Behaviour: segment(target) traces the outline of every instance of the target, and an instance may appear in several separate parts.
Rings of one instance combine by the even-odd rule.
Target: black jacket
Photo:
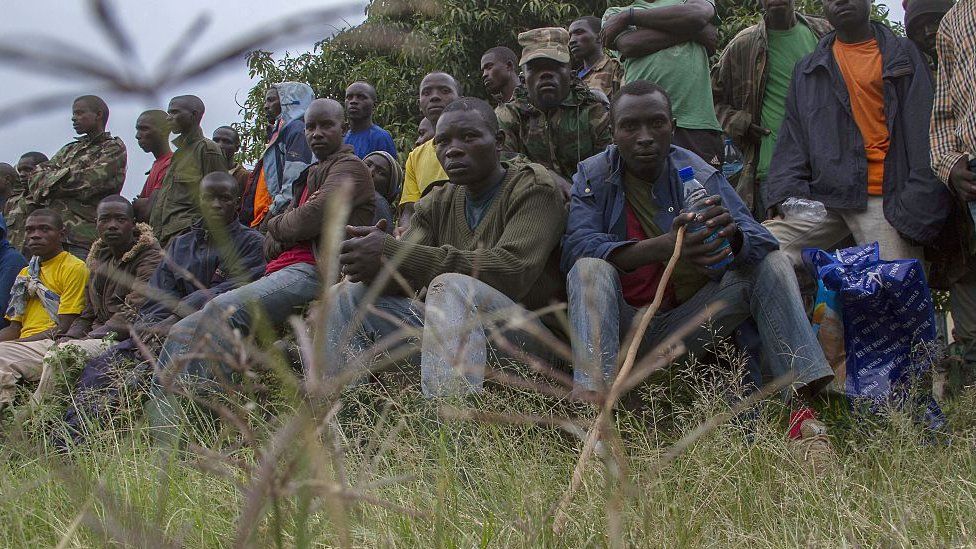
[[[765,204],[776,205],[790,197],[810,198],[823,202],[828,208],[864,210],[867,203],[867,163],[861,134],[852,115],[848,91],[832,53],[836,32],[831,32],[821,40],[816,50],[799,62],[794,71],[786,106],[786,116],[780,131],[767,182],[762,187]],[[929,156],[929,127],[934,91],[931,77],[923,56],[908,39],[895,36],[886,26],[872,23],[883,61],[885,111],[890,140],[884,168],[884,214],[889,223],[903,236],[920,243],[930,243],[937,237],[948,216],[950,197],[946,188],[931,171]]]

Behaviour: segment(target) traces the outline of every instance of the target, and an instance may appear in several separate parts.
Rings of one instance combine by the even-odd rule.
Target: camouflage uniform
[[[619,90],[624,74],[621,64],[611,56],[605,55],[603,61],[592,67],[584,75],[581,69],[580,74],[582,81],[588,88],[595,89],[602,91],[608,98],[612,99],[613,95]]]
[[[218,145],[204,136],[201,129],[197,127],[173,140],[176,150],[173,154],[170,166],[159,190],[152,194],[149,221],[161,246],[165,247],[171,238],[184,232],[201,218],[198,202],[199,185],[204,176],[215,171],[227,171],[226,158]]]
[[[504,148],[509,151],[523,154],[533,162],[539,163],[567,178],[571,178],[575,173],[579,162],[604,150],[611,141],[610,119],[607,107],[582,82],[576,81],[567,97],[559,107],[545,113],[531,104],[524,89],[518,89],[514,100],[495,109],[500,127],[505,135]]]
[[[19,212],[11,212],[17,225],[18,242],[11,243],[19,249],[24,243],[23,224],[28,213],[40,208],[50,208],[61,214],[66,230],[65,244],[71,253],[83,258],[97,237],[95,225],[97,204],[106,196],[120,193],[124,184],[127,158],[125,145],[120,138],[111,136],[108,131],[94,136],[83,136],[63,147],[47,162],[40,164],[31,176],[25,200],[18,206]]]

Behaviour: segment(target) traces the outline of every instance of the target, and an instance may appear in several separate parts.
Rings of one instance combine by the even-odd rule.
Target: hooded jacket
[[[848,90],[832,53],[836,32],[831,32],[821,39],[816,49],[796,65],[786,103],[786,115],[779,134],[767,181],[761,188],[765,205],[774,206],[791,197],[808,198],[822,202],[827,208],[865,210],[867,203],[867,162],[861,133],[852,115]],[[925,61],[913,43],[896,35],[884,25],[871,23],[882,56],[884,88],[884,108],[890,139],[889,149],[884,162],[883,207],[885,218],[904,237],[923,244],[931,243],[940,233],[949,211],[949,193],[930,168],[929,149],[929,128],[934,94],[932,79]]]
[[[161,261],[161,247],[150,226],[140,222],[134,229],[134,245],[119,258],[115,258],[107,244],[100,238],[93,243],[86,261],[90,274],[86,288],[86,307],[65,334],[71,338],[101,338],[111,332],[116,332],[121,340],[129,336],[129,326],[135,321],[137,312],[146,300],[145,292],[140,286],[145,286]]]
[[[0,306],[2,306],[2,311],[6,311],[10,297],[10,290],[18,274],[23,268],[27,266],[27,262],[23,255],[8,242],[7,237],[7,228],[5,220],[2,214],[0,214]],[[5,328],[10,322],[4,318],[0,314],[0,329]]]
[[[305,83],[285,82],[273,85],[279,92],[281,112],[276,123],[277,132],[272,134],[273,138],[267,145],[265,152],[252,172],[247,184],[242,203],[240,221],[249,227],[256,216],[255,208],[255,196],[259,179],[263,174],[268,193],[272,200],[267,213],[269,217],[279,214],[292,202],[294,181],[314,160],[313,154],[307,143],[304,133],[304,114],[315,97],[312,88]]]

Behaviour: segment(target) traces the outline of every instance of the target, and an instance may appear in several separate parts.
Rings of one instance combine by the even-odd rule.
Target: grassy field
[[[582,488],[569,508],[567,528],[553,535],[551,510],[566,488],[582,444],[572,425],[584,426],[595,416],[588,407],[497,387],[480,397],[452,403],[424,401],[414,386],[397,383],[371,384],[347,393],[341,402],[318,407],[274,405],[274,415],[252,409],[245,432],[216,427],[234,422],[197,421],[195,437],[205,445],[174,456],[154,449],[138,414],[101,431],[89,445],[64,458],[49,450],[42,434],[57,411],[57,403],[40,412],[18,433],[7,417],[0,458],[0,547],[184,546],[195,547],[256,546],[450,547],[729,546],[772,547],[798,546],[939,547],[976,545],[976,396],[965,393],[948,408],[953,431],[948,444],[931,444],[912,423],[897,415],[882,424],[853,420],[838,402],[824,404],[838,455],[835,466],[815,475],[805,467],[784,437],[783,409],[767,402],[754,417],[723,423],[669,461],[667,450],[710,418],[729,409],[723,382],[686,382],[640,389],[644,406],[615,416],[622,459],[590,462]],[[533,415],[566,419],[562,426],[533,424]]]

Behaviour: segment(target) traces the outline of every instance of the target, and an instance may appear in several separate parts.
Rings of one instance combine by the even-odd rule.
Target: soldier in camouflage
[[[19,251],[24,249],[25,242],[24,223],[26,219],[28,199],[30,195],[28,190],[30,177],[40,164],[49,160],[47,156],[39,152],[34,151],[23,154],[15,167],[19,178],[18,184],[12,189],[4,214],[8,229],[7,238],[13,248]]]
[[[41,208],[53,209],[63,217],[65,232],[64,250],[81,259],[85,259],[92,243],[97,237],[95,225],[97,204],[105,197],[120,192],[124,184],[126,169],[126,149],[122,140],[105,131],[110,111],[103,99],[87,94],[76,99],[72,107],[72,121],[74,129],[81,137],[63,147],[47,162],[41,163],[30,176],[24,215]]]
[[[571,55],[581,65],[577,74],[584,84],[591,89],[595,89],[600,91],[610,98],[619,90],[623,77],[623,69],[620,63],[614,58],[606,54],[603,44],[599,37],[601,28],[601,20],[594,16],[586,16],[571,23],[568,30],[570,38],[568,44]]]
[[[541,28],[521,33],[517,39],[523,48],[521,63],[525,76],[525,88],[516,90],[515,99],[496,110],[500,126],[505,135],[504,149],[526,156],[529,160],[542,164],[566,179],[572,178],[579,162],[604,150],[611,140],[609,112],[606,103],[601,100],[575,77],[569,65],[568,32],[561,28]]]

